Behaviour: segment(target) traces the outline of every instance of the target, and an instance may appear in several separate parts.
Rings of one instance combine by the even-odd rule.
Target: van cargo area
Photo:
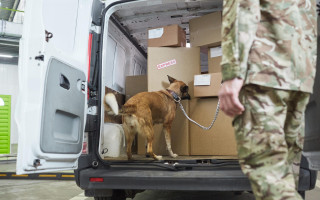
[[[189,86],[189,90],[192,100],[183,104],[188,115],[193,118],[201,124],[209,126],[216,112],[217,98],[210,95],[203,99],[194,96],[193,84],[195,75],[208,73],[208,61],[210,57],[210,47],[219,48],[221,40],[221,19],[222,1],[201,1],[195,2],[163,1],[162,5],[147,3],[133,3],[129,7],[124,6],[112,14],[109,20],[105,21],[104,31],[108,31],[103,40],[102,56],[103,78],[102,82],[105,92],[115,92],[120,106],[133,95],[139,92],[164,90],[168,84],[167,75],[186,82]],[[161,125],[156,125],[154,129],[155,133],[153,147],[155,153],[164,156],[164,160],[209,159],[236,159],[236,147],[231,124],[231,119],[220,112],[212,130],[206,131],[188,121],[177,106],[176,117],[173,124],[171,137],[173,152],[178,154],[178,158],[170,158],[166,150],[165,137],[161,131]],[[121,124],[121,117],[116,119],[105,112],[100,138],[99,152],[102,158],[108,160],[126,160],[125,145],[125,137],[121,127],[112,123]],[[135,160],[153,160],[146,156],[145,138],[137,136],[134,142],[133,149]],[[156,66],[175,59],[175,64],[160,68]],[[216,76],[221,77],[219,68],[219,60],[213,62],[216,66]],[[198,41],[200,37],[205,41]],[[220,87],[220,82],[215,83]],[[185,40],[180,44],[180,40]],[[101,112],[104,113],[103,106]]]

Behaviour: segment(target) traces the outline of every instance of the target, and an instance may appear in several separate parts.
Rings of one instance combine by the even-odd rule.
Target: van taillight
[[[86,131],[84,134],[83,145],[82,150],[82,154],[88,154],[88,134]]]
[[[88,47],[88,83],[90,83],[90,73],[91,69],[90,68],[91,64],[91,60],[92,46],[92,42],[93,34],[91,33],[89,34]],[[89,88],[88,87],[87,93],[87,97],[89,100],[90,92]]]
[[[102,178],[90,178],[90,182],[102,182],[105,180]]]
[[[90,71],[91,61],[92,45],[93,34],[91,33],[89,34],[88,45],[88,82],[90,82]]]
[[[83,145],[82,154],[88,154],[88,149],[87,142],[83,142]]]

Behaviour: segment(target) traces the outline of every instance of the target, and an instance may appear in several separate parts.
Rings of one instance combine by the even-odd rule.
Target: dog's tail
[[[105,112],[106,110],[109,115],[117,115],[119,114],[119,110],[117,101],[115,95],[113,93],[109,93],[105,95],[104,102],[104,103]]]

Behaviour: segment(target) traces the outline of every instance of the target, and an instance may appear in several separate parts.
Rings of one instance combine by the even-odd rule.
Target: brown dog
[[[123,121],[123,126],[126,137],[127,149],[127,154],[128,160],[132,159],[131,149],[134,138],[137,133],[143,136],[147,139],[147,153],[156,160],[161,160],[163,156],[158,156],[153,153],[152,147],[154,136],[154,132],[153,125],[163,123],[163,130],[165,137],[167,148],[171,157],[177,157],[177,154],[172,153],[171,144],[171,135],[170,137],[171,126],[175,116],[177,105],[177,100],[190,99],[190,95],[188,93],[188,86],[183,82],[168,76],[170,85],[166,90],[162,90],[155,92],[145,92],[139,93],[130,98],[122,107],[120,111]],[[110,114],[118,114],[118,106],[115,97],[111,92],[105,96],[104,106],[105,104],[105,110]]]

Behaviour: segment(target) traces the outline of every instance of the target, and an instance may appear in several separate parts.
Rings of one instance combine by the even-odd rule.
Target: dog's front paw
[[[173,153],[174,154],[169,155],[173,158],[179,157],[178,156],[178,155]]]
[[[161,159],[162,161],[162,156],[155,156],[155,159],[160,161]]]

